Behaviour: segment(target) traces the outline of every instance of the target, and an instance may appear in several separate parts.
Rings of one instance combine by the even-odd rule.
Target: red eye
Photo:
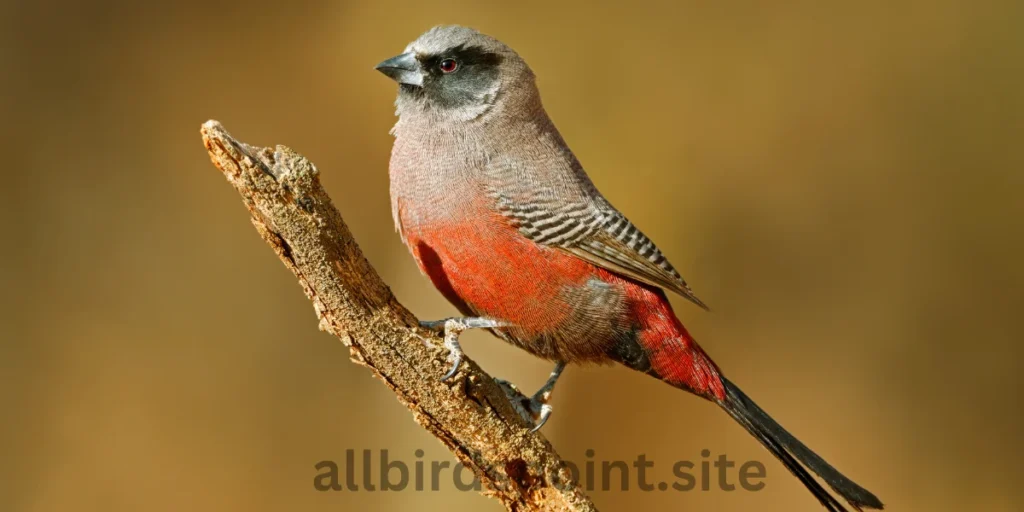
[[[445,59],[440,62],[439,66],[440,70],[444,73],[452,73],[458,68],[458,64],[455,60],[451,59]]]

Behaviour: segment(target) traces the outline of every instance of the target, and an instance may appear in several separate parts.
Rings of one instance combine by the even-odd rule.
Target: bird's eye
[[[454,72],[458,68],[458,64],[455,60],[451,59],[445,59],[440,62],[439,66],[440,70],[444,73],[450,73]]]

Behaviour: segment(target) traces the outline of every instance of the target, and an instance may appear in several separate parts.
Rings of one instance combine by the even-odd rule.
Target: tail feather
[[[837,493],[856,509],[867,508],[882,509],[883,505],[877,497],[842,474],[803,444],[776,422],[730,381],[722,377],[722,382],[725,389],[725,398],[720,403],[724,410],[756,438],[794,474],[818,499],[826,509],[832,512],[842,512],[846,510],[836,499],[817,482],[804,466],[819,476]]]

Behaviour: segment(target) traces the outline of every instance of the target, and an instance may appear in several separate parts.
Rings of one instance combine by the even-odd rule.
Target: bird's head
[[[438,26],[427,31],[405,48],[404,52],[377,65],[377,70],[400,84],[397,102],[399,116],[427,114],[432,121],[467,121],[481,118],[502,109],[499,104],[513,104],[520,108],[538,100],[532,72],[516,52],[498,40],[469,28],[458,26]]]

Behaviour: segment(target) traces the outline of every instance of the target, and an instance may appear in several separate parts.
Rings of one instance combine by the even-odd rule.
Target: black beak
[[[399,83],[413,86],[422,87],[423,83],[423,73],[414,53],[410,52],[393,57],[382,62],[374,68]]]

